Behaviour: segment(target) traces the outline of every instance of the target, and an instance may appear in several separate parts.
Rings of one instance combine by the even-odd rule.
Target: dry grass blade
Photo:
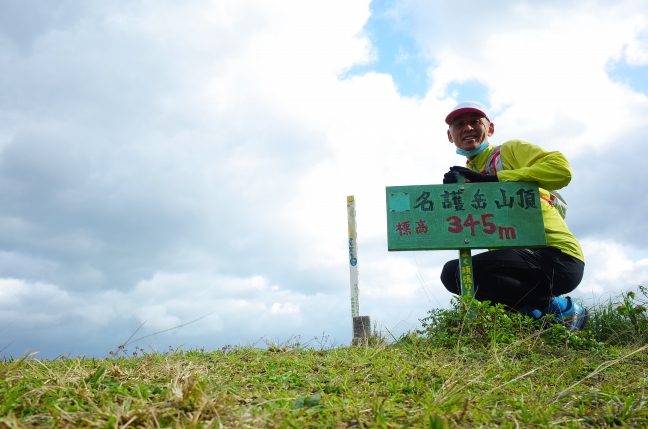
[[[648,348],[648,344],[647,344],[619,358],[604,363],[598,366],[595,370],[590,373],[585,377],[563,390],[555,396],[554,402],[563,397],[569,391],[575,387],[588,379],[593,377],[608,368],[635,354],[636,354]]]
[[[30,352],[19,359],[13,362],[1,370],[0,371],[0,378],[4,378],[7,374],[16,369],[24,363],[28,358],[37,354],[39,352]]]
[[[213,312],[198,318],[186,323],[150,334],[140,337],[133,341],[131,340],[135,335],[144,325],[147,322],[145,321],[141,324],[125,342],[117,347],[117,350],[125,353],[125,347],[129,345],[150,337],[157,335],[161,333],[167,332],[187,326],[191,324],[199,321],[209,316],[215,312]],[[110,354],[116,356],[119,352],[110,352]]]
[[[528,376],[552,364],[561,358],[557,358],[555,359],[535,368],[512,379],[485,392],[481,395],[482,397],[490,394],[504,387]]]

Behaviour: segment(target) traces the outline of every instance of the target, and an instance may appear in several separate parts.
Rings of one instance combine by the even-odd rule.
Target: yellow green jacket
[[[504,143],[500,150],[504,170],[497,172],[498,182],[537,182],[540,189],[540,194],[550,200],[550,191],[557,190],[568,185],[572,177],[572,171],[569,163],[562,153],[557,151],[547,152],[538,146],[519,140],[512,140]],[[540,199],[547,242],[548,246],[554,247],[584,262],[584,257],[579,242],[569,230],[567,225],[556,209],[545,200]],[[495,146],[490,146],[466,164],[468,168],[477,172],[485,172],[487,161]]]

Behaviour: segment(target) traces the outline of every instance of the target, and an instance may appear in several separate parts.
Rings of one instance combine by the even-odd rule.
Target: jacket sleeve
[[[513,140],[502,144],[501,153],[504,170],[497,172],[499,182],[506,182],[520,181],[527,182],[538,182],[539,187],[550,191],[560,189],[568,185],[572,177],[572,171],[569,163],[562,153],[557,151],[547,152],[538,146],[518,140]]]

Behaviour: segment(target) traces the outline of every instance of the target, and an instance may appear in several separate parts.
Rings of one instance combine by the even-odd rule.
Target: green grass
[[[618,302],[612,300],[597,307],[591,322],[593,329],[573,335],[557,325],[537,323],[488,305],[477,305],[474,319],[466,319],[457,302],[451,310],[432,311],[419,330],[388,342],[377,333],[365,345],[317,350],[292,342],[262,349],[251,347],[230,347],[211,352],[194,350],[144,353],[137,347],[135,355],[119,348],[121,356],[104,359],[70,359],[40,360],[29,357],[16,360],[5,358],[0,364],[0,427],[270,427],[391,428],[410,427],[433,428],[456,427],[648,427],[647,359],[645,336],[630,336],[629,331],[642,333],[647,319],[638,295],[624,294]]]

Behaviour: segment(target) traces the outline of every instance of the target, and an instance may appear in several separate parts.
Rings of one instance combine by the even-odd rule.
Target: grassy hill
[[[422,330],[387,340],[378,333],[361,346],[313,349],[295,342],[259,348],[229,346],[217,351],[192,351],[147,352],[137,347],[130,354],[123,346],[109,359],[86,358],[45,360],[5,358],[0,364],[0,427],[262,427],[391,428],[410,427],[433,428],[456,427],[648,427],[647,361],[648,323],[644,301],[631,292],[596,308],[588,330],[574,334],[549,321],[539,323],[493,306],[477,305],[474,319],[467,319],[456,302],[452,309],[432,311],[422,322]]]

